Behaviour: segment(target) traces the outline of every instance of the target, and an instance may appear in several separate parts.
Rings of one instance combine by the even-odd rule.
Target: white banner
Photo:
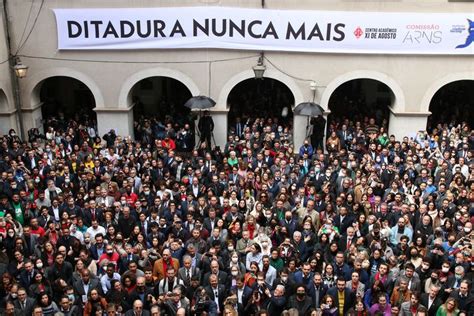
[[[173,7],[174,8],[94,9],[55,9],[58,35],[58,49],[63,50],[104,50],[204,48],[277,51],[372,54],[457,54],[472,55],[474,51],[474,13],[403,13],[369,12],[303,11],[235,8],[223,7]]]

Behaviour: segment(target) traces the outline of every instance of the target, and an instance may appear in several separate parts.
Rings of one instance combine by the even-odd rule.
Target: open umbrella
[[[313,102],[304,102],[299,104],[294,108],[293,113],[299,115],[307,116],[312,117],[323,115],[324,111],[324,109],[319,105]]]
[[[210,108],[214,106],[215,106],[216,102],[210,98],[206,96],[196,96],[191,98],[183,105],[188,108],[193,109],[197,109],[201,110]]]

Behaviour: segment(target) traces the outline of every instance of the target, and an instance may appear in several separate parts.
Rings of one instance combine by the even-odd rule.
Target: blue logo
[[[469,32],[465,43],[460,45],[456,46],[456,49],[461,48],[465,48],[471,45],[472,42],[474,42],[474,22],[469,19],[467,19],[469,23],[469,25],[468,32]]]

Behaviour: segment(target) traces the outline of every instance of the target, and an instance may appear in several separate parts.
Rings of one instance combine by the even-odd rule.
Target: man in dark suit
[[[200,136],[200,143],[206,142],[207,147],[205,148],[211,149],[211,138],[214,128],[214,123],[212,118],[210,115],[209,111],[205,111],[203,116],[200,119],[198,123],[198,128],[201,135]]]
[[[356,243],[356,238],[354,237],[355,233],[354,229],[352,227],[348,227],[345,234],[340,238],[338,248],[341,251],[345,251],[343,252],[349,251],[351,245]]]
[[[146,310],[144,310],[142,301],[141,301],[137,299],[133,303],[133,308],[125,313],[125,316],[150,316],[150,312]]]
[[[27,296],[27,291],[23,288],[19,288],[17,293],[18,297],[18,299],[14,301],[15,310],[16,309],[20,310],[24,315],[31,315],[34,307],[36,304],[36,300]]]
[[[317,272],[316,272],[313,277],[313,282],[308,285],[307,288],[307,292],[310,297],[315,308],[320,308],[320,306],[323,302],[322,300],[323,298],[326,294],[328,290],[328,286],[323,283],[321,274]]]
[[[346,281],[343,279],[338,279],[337,282],[336,287],[330,288],[327,292],[327,294],[332,296],[334,300],[335,305],[338,309],[338,314],[346,315],[349,309],[355,306],[356,298],[354,294],[350,289],[346,288]],[[342,308],[342,313],[341,311]]]
[[[100,292],[98,293],[102,293],[102,288],[101,288],[99,280],[94,278],[91,278],[89,270],[86,269],[86,270],[82,272],[80,280],[76,281],[73,285],[74,292],[77,297],[77,301],[81,301],[86,304],[87,298],[88,298],[91,291],[95,289],[96,290]]]
[[[351,225],[353,221],[353,217],[352,216],[348,214],[348,211],[346,207],[342,206],[339,210],[339,215],[335,216],[334,221],[334,225],[338,228],[341,235],[345,235],[346,233],[347,228]]]
[[[104,239],[103,235],[101,233],[97,233],[94,238],[95,240],[95,244],[91,246],[91,247],[89,250],[91,254],[91,256],[94,260],[98,260],[103,253],[105,253],[105,247],[104,242],[103,244]]]
[[[210,299],[211,300],[215,302],[218,306],[218,311],[223,311],[223,307],[224,301],[227,296],[227,291],[226,286],[218,283],[218,279],[217,275],[213,274],[212,273],[209,277],[208,282],[210,285],[205,287],[207,293]]]
[[[37,273],[33,267],[33,263],[29,260],[25,260],[24,265],[24,269],[22,269],[18,276],[19,282],[21,286],[27,289],[31,284],[34,280],[35,276]]]
[[[451,292],[450,297],[451,297],[455,298],[458,303],[458,307],[460,311],[464,311],[467,315],[474,315],[474,295],[472,295],[471,288],[471,283],[469,280],[463,279],[465,280],[462,280],[460,285],[458,289]]]
[[[311,267],[308,261],[303,264],[302,270],[295,272],[293,278],[295,284],[302,284],[306,287],[310,285],[313,278],[313,274],[311,271]]]
[[[228,274],[225,272],[220,270],[219,266],[219,262],[216,260],[212,260],[210,263],[210,267],[211,271],[205,274],[203,282],[204,281],[203,285],[205,286],[209,285],[210,277],[213,275],[217,276],[218,284],[221,285],[227,286],[229,281]]]
[[[178,278],[180,278],[184,283],[187,287],[191,285],[191,279],[193,276],[197,276],[200,280],[200,269],[196,267],[192,267],[192,259],[189,255],[185,255],[183,258],[183,267],[181,267],[178,271]]]
[[[428,309],[428,316],[435,316],[439,307],[443,304],[443,302],[441,298],[438,294],[440,290],[440,286],[433,284],[430,288],[430,292],[428,293],[422,293],[420,299],[420,304],[424,306]]]
[[[216,213],[217,214],[216,210],[212,208],[210,209],[209,210],[209,217],[206,217],[203,222],[203,225],[205,229],[209,232],[212,232],[215,226],[216,228],[217,224],[217,220],[218,220]]]

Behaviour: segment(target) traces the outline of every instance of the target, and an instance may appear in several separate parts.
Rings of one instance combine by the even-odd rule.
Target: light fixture
[[[311,81],[310,84],[310,90],[314,91],[315,90],[317,89],[317,83],[315,81]]]
[[[264,54],[265,53],[261,52],[257,65],[253,67],[254,75],[255,73],[255,79],[263,79],[264,73],[266,69],[266,66],[263,64]]]
[[[26,77],[28,69],[28,66],[22,64],[22,63],[19,57],[18,59],[17,57],[15,66],[13,66],[13,68],[18,79],[19,77],[20,79]]]

